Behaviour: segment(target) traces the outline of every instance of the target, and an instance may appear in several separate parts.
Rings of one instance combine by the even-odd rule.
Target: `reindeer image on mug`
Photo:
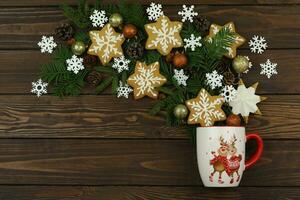
[[[228,127],[230,126],[220,127],[215,126],[213,127],[197,127],[197,153],[198,167],[203,184],[208,187],[234,187],[238,186],[241,180],[244,170],[250,167],[258,160],[262,153],[263,147],[262,139],[256,134],[250,134],[246,135],[244,127]],[[256,152],[249,160],[245,161],[245,142],[250,139],[255,139],[258,145]]]
[[[232,141],[231,139],[230,142],[225,142],[223,137],[221,135],[220,138],[220,146],[218,150],[218,154],[214,151],[211,152],[214,157],[214,158],[210,160],[210,165],[212,165],[214,169],[209,178],[210,181],[213,182],[213,178],[215,173],[218,172],[219,174],[218,182],[222,184],[225,181],[222,181],[222,173],[225,171],[227,175],[231,177],[230,183],[234,183],[234,172],[235,174],[236,172],[237,176],[236,182],[238,182],[240,178],[238,171],[240,167],[240,161],[242,160],[242,156],[240,153],[238,156],[236,155],[237,151],[237,148],[235,147],[236,137],[234,134]]]

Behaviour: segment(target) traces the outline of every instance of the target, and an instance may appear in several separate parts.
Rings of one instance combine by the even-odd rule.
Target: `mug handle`
[[[246,137],[246,141],[251,140],[249,139],[254,139],[256,141],[257,145],[257,149],[255,153],[245,162],[245,169],[247,169],[253,165],[258,161],[262,154],[263,150],[263,141],[261,137],[257,134],[247,134]]]

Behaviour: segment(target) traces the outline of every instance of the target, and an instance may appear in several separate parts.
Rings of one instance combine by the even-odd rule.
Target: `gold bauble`
[[[73,43],[71,48],[73,53],[76,55],[78,55],[78,56],[83,54],[85,52],[86,48],[85,44],[84,43],[80,41],[75,41],[77,42]]]
[[[249,68],[249,63],[248,59],[244,56],[239,56],[241,55],[237,56],[233,59],[232,65],[234,69],[237,73],[241,73],[245,71]]]
[[[111,15],[109,19],[109,24],[114,27],[119,27],[123,22],[123,18],[119,13],[115,13]]]
[[[188,110],[186,106],[182,104],[177,104],[179,105],[176,105],[174,109],[174,113],[175,117],[179,119],[183,119],[183,118],[187,117],[188,113]]]

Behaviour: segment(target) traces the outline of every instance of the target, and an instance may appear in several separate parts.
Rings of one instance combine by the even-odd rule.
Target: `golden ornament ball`
[[[228,116],[226,120],[226,125],[229,126],[241,126],[241,120],[239,116],[234,114],[232,114]]]
[[[173,58],[173,65],[178,68],[182,68],[186,66],[188,62],[187,56],[183,53],[176,53]]]
[[[85,44],[84,43],[80,41],[76,41],[76,42],[72,44],[71,49],[74,54],[79,56],[80,55],[81,55],[85,52],[86,48]]]
[[[130,24],[126,24],[123,28],[123,34],[125,38],[134,38],[132,37],[136,36],[138,30],[137,29],[134,25]]]
[[[115,13],[111,15],[109,19],[109,24],[114,27],[119,27],[123,22],[123,18],[119,13]]]
[[[239,56],[241,55],[237,56],[233,59],[232,65],[234,69],[237,73],[241,73],[245,71],[249,68],[249,63],[248,59],[244,56]]]
[[[188,114],[188,110],[186,106],[182,104],[179,104],[175,106],[174,110],[174,114],[176,118],[181,119],[185,118]]]

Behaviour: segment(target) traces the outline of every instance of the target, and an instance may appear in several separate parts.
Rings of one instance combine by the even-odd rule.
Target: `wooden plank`
[[[34,96],[12,95],[2,95],[0,98],[0,138],[70,138],[74,137],[78,138],[180,138],[185,139],[189,137],[183,128],[170,127],[166,125],[164,117],[160,116],[150,116],[148,113],[153,102],[148,99],[144,99],[140,101],[135,101],[131,99],[119,99],[113,96],[90,96],[70,97],[62,100],[56,97],[45,96],[38,99]],[[299,114],[300,104],[300,95],[271,95],[267,101],[261,103],[260,108],[264,116],[251,116],[247,131],[252,132],[258,132],[266,139],[300,139],[300,118]]]
[[[182,140],[92,140],[81,139],[79,140],[54,139],[2,139],[0,143],[0,184],[5,184],[64,185],[119,185],[151,185],[184,186],[201,185],[200,177],[198,173],[195,152],[195,146],[188,141]],[[291,140],[271,141],[265,140],[265,151],[259,163],[250,170],[245,172],[241,184],[243,186],[300,186],[300,173],[299,169],[300,165],[300,141]],[[253,151],[254,145],[247,149]]]
[[[300,4],[300,0],[225,0],[227,1],[221,0],[201,0],[203,1],[195,0],[189,0],[188,2],[189,4],[200,5],[254,5],[279,5],[284,4],[282,5],[291,4]],[[25,1],[21,0],[12,0],[6,2],[2,1],[0,2],[0,6],[56,6],[65,3],[72,5],[76,5],[76,1],[74,0],[42,0],[44,1],[38,0]],[[151,2],[155,2],[160,3],[164,5],[182,5],[183,3],[179,1],[173,0],[161,0],[157,1],[149,0],[139,0],[139,2],[145,5],[147,5],[151,3]],[[107,4],[108,3],[116,3],[119,1],[115,0],[104,0],[103,2]],[[94,3],[96,1],[92,0],[87,1],[90,3]],[[136,1],[131,0],[131,1],[136,2]]]
[[[300,80],[298,76],[300,73],[300,57],[296,55],[300,55],[300,50],[268,50],[262,55],[252,54],[247,50],[241,50],[240,55],[249,55],[250,58],[254,66],[248,74],[243,74],[242,78],[245,79],[245,83],[251,84],[258,81],[260,84],[259,89],[259,93],[266,94],[300,94]],[[50,62],[51,56],[44,54],[42,54],[38,51],[23,51],[13,50],[11,51],[0,51],[0,74],[0,94],[26,94],[30,93],[31,82],[37,79],[39,75],[39,69],[42,64]],[[260,68],[259,64],[265,62],[268,57],[272,61],[278,63],[278,70],[279,74],[269,79],[266,76],[260,75]],[[92,88],[86,88],[82,93],[88,94],[92,94],[94,93]],[[107,90],[104,94],[110,94],[112,90]]]
[[[291,200],[300,198],[300,192],[299,188],[283,187],[276,187],[272,188],[268,187],[249,187],[231,188],[230,190],[222,189],[218,189],[218,191],[209,188],[195,187],[177,187],[155,186],[152,187],[148,186],[142,186],[138,187],[134,186],[108,186],[100,187],[92,186],[90,187],[60,186],[0,186],[0,199],[19,200],[65,200],[65,199],[72,200],[76,200],[80,199],[89,200],[110,199],[117,200],[131,199],[134,200],[138,199],[149,200],[208,200],[218,199],[229,200],[234,199],[239,200],[248,199],[262,199],[266,200],[283,199],[287,199]]]
[[[300,19],[300,5],[288,6],[237,6],[197,6],[196,9],[202,15],[206,15],[215,23],[223,24],[229,21],[234,21],[236,24],[238,33],[249,39],[255,34],[262,35],[267,39],[269,48],[300,48],[299,43],[294,41],[300,41]],[[37,48],[36,42],[40,39],[41,35],[53,34],[55,27],[65,19],[60,10],[55,7],[37,7],[29,8],[24,7],[20,8],[0,8],[0,49],[20,49]],[[177,12],[180,8],[177,6],[165,6],[165,13],[173,18],[178,18]],[[249,46],[245,44],[244,47]]]

